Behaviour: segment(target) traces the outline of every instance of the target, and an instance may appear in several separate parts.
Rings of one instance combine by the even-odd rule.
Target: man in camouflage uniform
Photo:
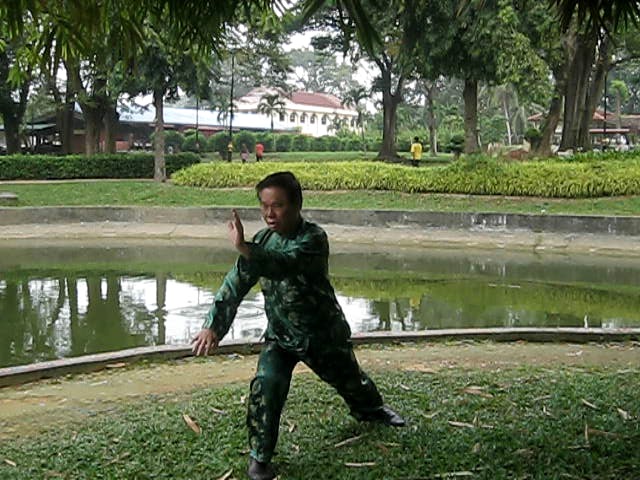
[[[329,248],[326,233],[317,225],[301,217],[302,195],[299,183],[290,172],[280,172],[266,177],[256,187],[263,217],[268,226],[256,234],[251,242],[245,242],[242,223],[234,209],[229,228],[230,240],[241,255],[218,291],[202,330],[193,341],[193,351],[198,355],[207,354],[229,330],[239,304],[252,287],[259,281],[263,292],[268,323],[265,335],[265,345],[259,359],[256,376],[251,383],[247,421],[251,451],[248,475],[253,480],[270,480],[276,476],[271,461],[277,443],[280,415],[288,394],[293,368],[301,360],[322,379],[334,387],[346,402],[355,418],[362,421],[379,421],[392,426],[403,426],[405,421],[385,404],[374,383],[360,368],[355,357],[350,339],[351,333],[328,277],[328,262]]]

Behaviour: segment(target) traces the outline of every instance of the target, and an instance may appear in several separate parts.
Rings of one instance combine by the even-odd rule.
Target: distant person
[[[262,143],[258,142],[255,146],[256,163],[263,160],[264,151],[265,147]]]
[[[413,142],[411,145],[410,152],[412,156],[412,165],[417,167],[421,158],[423,148],[418,136],[413,138]]]
[[[394,427],[405,426],[404,419],[384,403],[382,397],[373,381],[360,367],[353,351],[350,328],[330,282],[328,267],[329,245],[326,233],[321,227],[301,217],[302,189],[295,176],[289,172],[278,172],[268,176],[257,184],[256,189],[262,215],[267,227],[257,232],[249,242],[245,240],[243,225],[235,209],[228,225],[229,240],[240,255],[219,289],[202,329],[192,341],[194,355],[205,355],[214,350],[230,328],[243,297],[259,282],[262,289],[268,322],[265,334],[265,342],[258,361],[257,371],[251,383],[248,401],[247,426],[249,435],[250,455],[248,475],[252,480],[271,480],[277,476],[271,463],[278,437],[280,418],[288,393],[293,370],[298,362],[303,362],[324,381],[336,389],[345,401],[352,416],[359,421],[377,422]]]
[[[227,146],[227,161],[230,162],[232,161],[232,156],[234,148],[233,142],[231,141],[230,140]]]
[[[246,163],[247,160],[249,155],[249,151],[247,145],[243,143],[241,147],[241,159],[242,163]]]

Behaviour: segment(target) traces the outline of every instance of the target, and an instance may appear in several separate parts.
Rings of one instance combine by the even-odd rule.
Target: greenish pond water
[[[45,247],[0,246],[0,367],[147,345],[186,344],[200,328],[216,289],[236,255],[227,248],[164,244],[111,246],[53,245]],[[341,304],[354,333],[378,330],[397,331],[481,327],[640,327],[640,260],[631,258],[587,257],[451,250],[348,251],[355,247],[336,246],[331,258],[331,275]],[[259,340],[266,324],[261,293],[256,287],[245,299],[227,339]]]

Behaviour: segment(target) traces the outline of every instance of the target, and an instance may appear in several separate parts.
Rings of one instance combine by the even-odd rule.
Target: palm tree
[[[274,131],[274,114],[280,114],[284,113],[285,102],[282,98],[279,93],[272,93],[274,94],[265,93],[260,99],[257,109],[258,113],[261,113],[270,117],[270,121],[271,133],[273,141],[273,150],[276,150]]]
[[[349,90],[344,97],[343,101],[346,106],[351,106],[355,108],[357,112],[357,118],[356,122],[361,134],[363,152],[366,152],[366,148],[364,128],[364,116],[366,112],[364,106],[360,103],[364,100],[370,98],[370,94],[368,90],[362,86],[358,86]]]
[[[619,130],[622,126],[621,119],[622,109],[622,105],[629,97],[629,90],[625,82],[620,80],[613,80],[611,83],[611,90],[614,92],[616,100],[616,126]]]

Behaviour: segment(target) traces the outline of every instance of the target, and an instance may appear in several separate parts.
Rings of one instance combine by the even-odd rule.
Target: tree
[[[349,90],[343,99],[343,103],[348,106],[351,106],[355,108],[357,112],[357,117],[356,124],[360,130],[363,150],[366,152],[366,147],[364,127],[364,116],[366,112],[364,105],[361,103],[365,100],[370,98],[370,93],[364,86],[359,86],[350,90]]]
[[[621,122],[622,108],[622,103],[628,99],[629,95],[629,90],[624,82],[620,80],[613,80],[611,83],[611,90],[614,92],[616,100],[615,104],[616,106],[616,126],[619,130],[622,126]]]
[[[7,147],[7,153],[12,154],[19,153],[21,148],[21,127],[26,109],[28,96],[33,77],[33,68],[25,58],[21,55],[22,49],[27,39],[27,32],[25,31],[22,36],[3,42],[1,38],[6,38],[6,25],[0,24],[0,66],[0,114],[3,120]],[[34,27],[30,23],[29,28]]]
[[[284,114],[285,101],[278,92],[272,94],[267,93],[262,96],[258,105],[257,108],[258,113],[264,114],[270,118],[270,128],[273,140],[273,151],[276,151],[274,131],[274,114]]]
[[[353,77],[355,67],[344,62],[338,63],[335,55],[329,52],[312,49],[297,49],[288,53],[292,71],[292,81],[296,87],[305,91],[329,93],[342,99],[352,90],[359,86],[357,82]]]
[[[154,152],[154,180],[162,182],[166,180],[164,133],[164,104],[165,98],[176,98],[178,94],[178,87],[182,87],[185,91],[196,94],[200,97],[206,97],[209,91],[208,84],[208,67],[211,63],[212,53],[202,49],[196,49],[185,51],[176,45],[172,38],[166,36],[165,32],[159,25],[147,24],[145,31],[145,36],[147,40],[139,57],[135,76],[131,76],[126,83],[128,92],[133,95],[152,93],[155,111]]]
[[[354,35],[361,35],[352,18],[345,18],[338,9],[329,9],[311,23],[310,28],[325,31],[325,35],[316,37],[312,42],[315,49],[348,53],[354,63],[365,58],[377,66],[379,75],[373,82],[372,91],[380,92],[382,96],[383,118],[383,136],[378,158],[397,162],[399,158],[395,149],[397,110],[402,100],[404,87],[414,69],[414,65],[411,53],[405,46],[407,42],[405,29],[403,29],[404,19],[414,13],[407,10],[405,0],[395,0],[388,2],[383,6],[372,0],[368,0],[361,3],[374,30],[381,40],[371,45],[364,43],[355,46],[351,41]]]

